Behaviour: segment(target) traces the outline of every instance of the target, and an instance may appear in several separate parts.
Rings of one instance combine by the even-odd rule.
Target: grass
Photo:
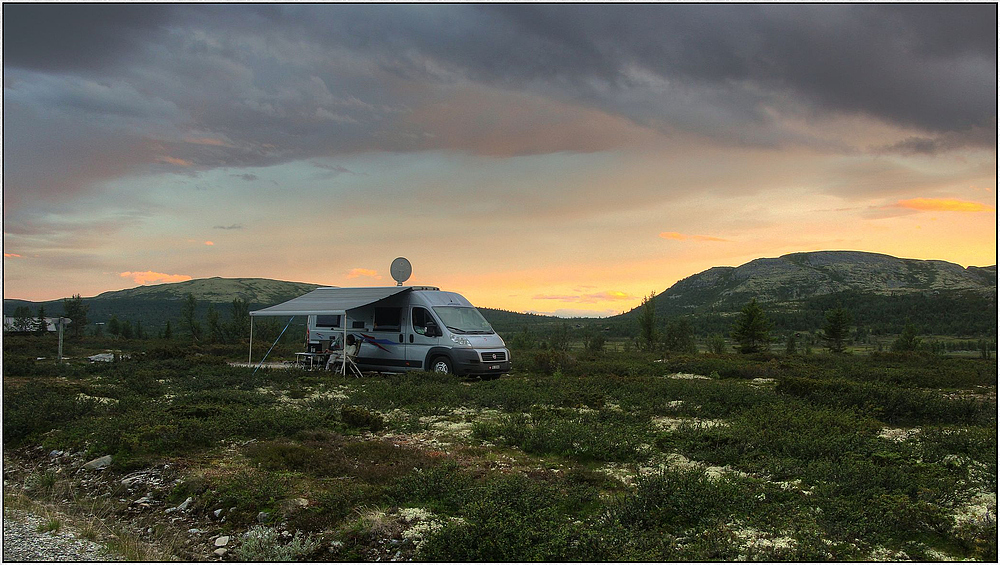
[[[4,446],[18,454],[34,446],[113,456],[112,476],[169,462],[179,479],[159,495],[176,505],[192,497],[192,517],[223,509],[227,522],[211,526],[238,536],[254,530],[235,551],[239,558],[367,561],[395,558],[454,561],[534,561],[868,560],[902,554],[919,560],[996,558],[996,363],[987,361],[888,354],[786,356],[692,355],[660,360],[644,353],[526,352],[526,364],[505,378],[479,383],[426,372],[349,379],[330,373],[232,368],[210,353],[177,348],[114,364],[53,366],[19,361],[8,379],[5,340]],[[39,468],[23,481],[31,501],[74,499],[106,524],[122,514],[110,495],[99,509],[94,498],[79,497],[73,477]],[[136,558],[154,554],[111,524],[117,549]],[[183,554],[166,524],[156,530],[171,554]],[[273,538],[276,523],[297,535]],[[106,530],[93,524],[90,535],[100,540]],[[260,511],[270,516],[262,528],[257,524]]]

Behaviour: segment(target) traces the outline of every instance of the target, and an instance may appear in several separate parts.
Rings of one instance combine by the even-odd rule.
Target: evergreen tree
[[[89,310],[89,305],[83,303],[81,296],[78,294],[74,294],[71,299],[64,299],[63,305],[65,316],[71,320],[69,327],[69,333],[73,338],[78,339],[82,337],[84,330],[88,323],[87,314]]]
[[[182,305],[182,319],[188,332],[191,337],[192,341],[196,342],[200,341],[202,332],[200,323],[195,318],[195,314],[197,306],[197,302],[192,293],[189,292]]]
[[[134,336],[132,325],[130,321],[126,320],[121,325],[121,336],[125,339],[132,339]]]
[[[47,333],[48,329],[48,324],[45,318],[45,314],[44,307],[40,306],[38,312],[35,322],[34,329],[36,335],[43,335]]]
[[[238,340],[249,339],[250,327],[249,305],[246,300],[239,298],[235,298],[232,303],[231,312],[231,318],[228,329],[229,335]]]
[[[162,337],[166,340],[172,340],[172,331],[171,324],[169,320],[167,320],[164,328]]]
[[[848,337],[849,332],[848,327],[852,320],[851,314],[845,308],[838,308],[829,310],[825,314],[826,322],[823,328],[823,339],[827,342],[827,346],[831,353],[843,353],[845,350],[845,343]]]
[[[206,313],[206,320],[208,327],[208,338],[211,343],[224,343],[226,340],[225,332],[222,324],[221,324],[218,312],[213,304],[210,304]]]
[[[121,323],[118,319],[116,315],[112,315],[112,316],[107,324],[107,330],[110,335],[114,337],[118,337],[121,335],[122,329]]]
[[[899,352],[911,352],[916,351],[921,341],[917,334],[916,326],[912,322],[907,321],[901,334],[892,344],[892,350]]]
[[[682,353],[693,354],[697,352],[693,328],[689,320],[685,316],[677,319],[669,321],[666,325],[664,332],[664,346],[667,351],[673,353]]]
[[[657,333],[655,325],[655,303],[654,301],[655,295],[652,291],[649,296],[643,299],[639,316],[640,332],[640,340],[644,349],[648,351],[652,351],[657,340]]]
[[[787,355],[795,355],[797,351],[797,344],[795,334],[791,332],[788,336],[786,343],[786,349],[785,351]]]
[[[769,333],[773,325],[757,302],[755,298],[745,306],[737,317],[732,329],[731,337],[737,342],[739,353],[758,353],[768,350],[770,341]]]

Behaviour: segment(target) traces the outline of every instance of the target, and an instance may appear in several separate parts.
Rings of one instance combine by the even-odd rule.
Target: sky
[[[42,300],[208,277],[259,277],[336,286],[390,286],[389,263],[403,255],[413,264],[410,283],[460,292],[478,306],[570,316],[608,316],[632,309],[646,296],[705,269],[801,251],[854,250],[980,266],[996,264],[997,4],[544,5],[3,4],[3,296]]]

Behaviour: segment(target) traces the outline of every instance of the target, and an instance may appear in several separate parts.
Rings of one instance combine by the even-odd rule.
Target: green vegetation
[[[770,349],[770,331],[773,327],[773,323],[769,320],[757,301],[753,298],[742,310],[734,322],[731,334],[733,340],[737,342],[739,353],[760,353]]]
[[[151,498],[176,506],[190,497],[192,517],[224,509],[223,532],[234,537],[233,555],[242,560],[270,559],[371,561],[396,556],[419,560],[467,561],[934,560],[996,560],[997,363],[916,352],[842,355],[702,354],[622,351],[571,340],[515,350],[515,371],[501,379],[478,382],[424,372],[347,378],[332,373],[233,367],[226,360],[245,359],[242,345],[81,338],[69,365],[36,358],[52,336],[10,336],[4,340],[4,448],[10,457],[29,457],[33,449],[84,452],[82,459],[112,454],[111,477],[169,464],[174,474]],[[42,500],[67,499],[67,485],[87,475],[48,471],[23,478],[27,495]],[[117,362],[88,364],[79,360],[107,345],[126,346]],[[294,349],[279,349],[276,355],[287,358]],[[278,536],[278,523],[293,534]]]

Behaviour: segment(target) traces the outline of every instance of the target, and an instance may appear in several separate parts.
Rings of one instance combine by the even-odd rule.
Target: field
[[[5,501],[56,506],[85,520],[98,520],[114,536],[99,537],[137,559],[238,560],[652,561],[997,560],[997,363],[993,360],[891,354],[738,356],[703,354],[665,358],[634,351],[582,352],[514,350],[515,371],[497,380],[482,382],[429,373],[352,378],[294,369],[246,369],[226,363],[245,360],[246,350],[234,347],[197,348],[150,342],[113,363],[87,363],[84,356],[99,351],[96,343],[71,347],[69,363],[56,365],[46,337],[5,337],[3,412]],[[110,454],[112,464],[105,470],[79,469],[83,463]]]

